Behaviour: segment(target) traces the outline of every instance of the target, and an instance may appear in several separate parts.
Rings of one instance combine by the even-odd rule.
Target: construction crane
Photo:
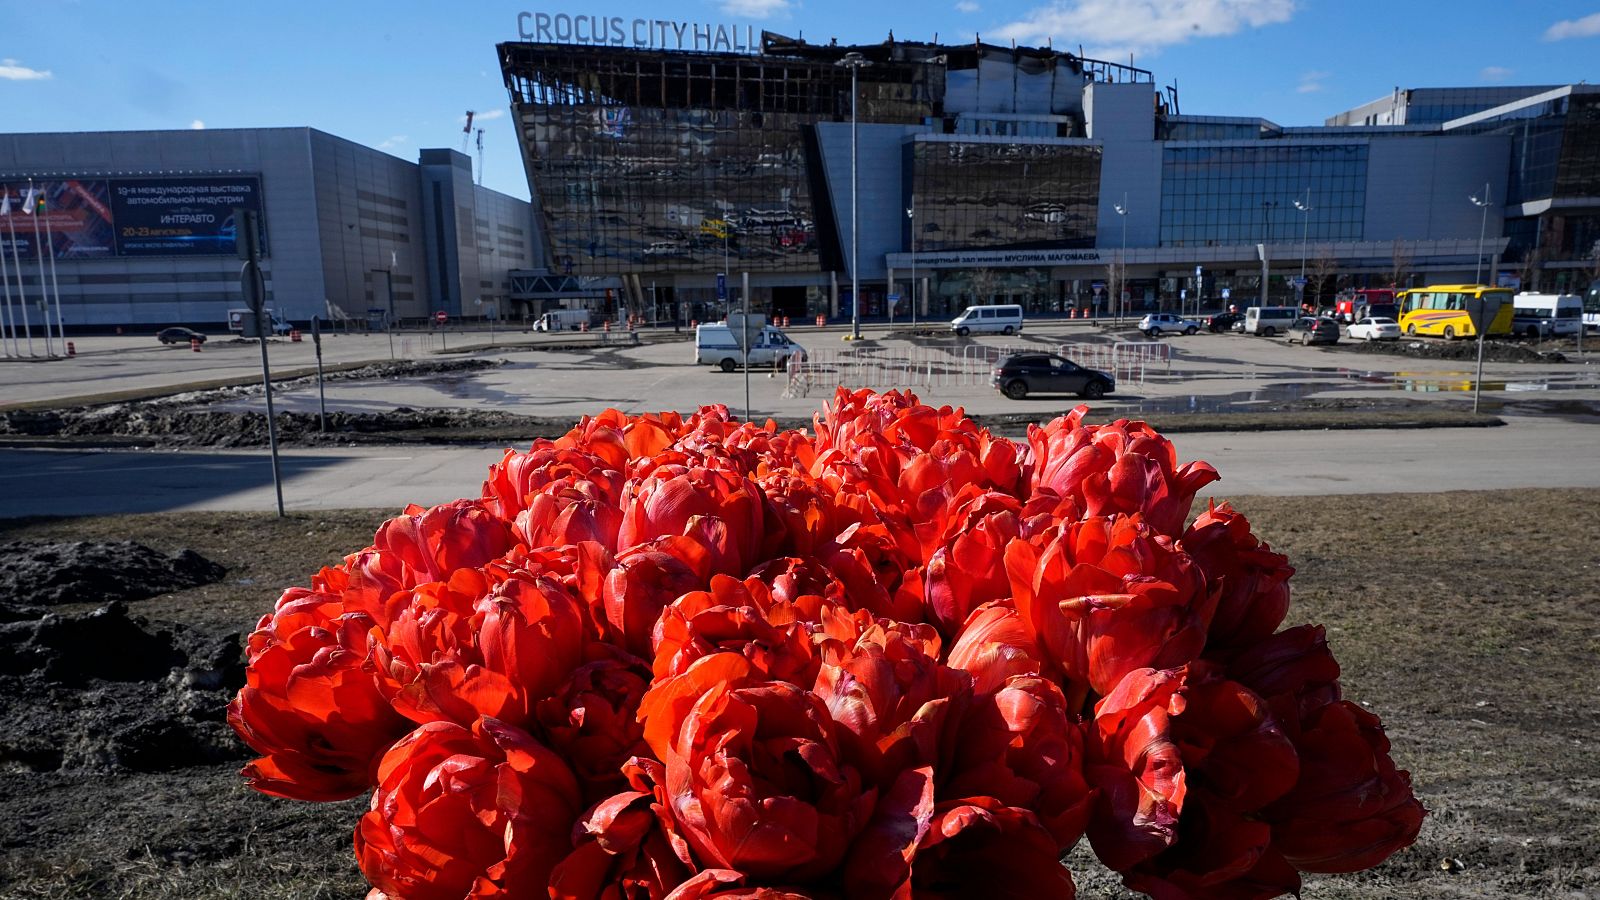
[[[465,113],[465,124],[463,129],[462,148],[462,154],[468,153],[468,141],[472,131],[472,127],[475,114],[474,110],[468,109]]]

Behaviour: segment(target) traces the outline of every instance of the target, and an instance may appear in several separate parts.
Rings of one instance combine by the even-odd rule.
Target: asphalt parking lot
[[[770,370],[753,370],[748,380],[751,416],[806,416],[820,407],[839,381],[884,389],[906,386],[929,403],[959,405],[974,413],[1004,413],[1076,405],[1072,396],[1032,396],[1018,402],[1001,397],[989,383],[986,360],[1006,348],[1069,352],[1092,361],[1116,340],[1163,345],[1170,358],[1119,372],[1117,392],[1092,405],[1134,414],[1248,409],[1252,404],[1307,398],[1399,398],[1435,402],[1459,401],[1473,384],[1471,363],[1363,353],[1336,348],[1291,346],[1283,340],[1228,334],[1174,335],[1151,343],[1135,331],[1059,321],[1034,324],[1017,337],[891,334],[868,326],[861,344],[845,342],[846,326],[791,328],[791,336],[826,365],[803,385]],[[693,409],[704,403],[724,403],[743,414],[746,378],[695,363],[691,334],[664,329],[644,332],[637,346],[624,335],[565,336],[483,331],[397,334],[396,357],[452,360],[466,355],[505,361],[481,372],[411,379],[328,382],[326,396],[329,410],[378,411],[400,407],[462,407],[575,418],[612,405],[630,412]],[[84,338],[77,359],[0,363],[0,407],[26,403],[66,404],[132,390],[170,394],[190,385],[258,381],[260,353],[256,343],[212,339],[201,353],[157,344],[152,336]],[[1485,366],[1485,394],[1498,403],[1536,413],[1556,400],[1569,409],[1600,403],[1599,353],[1564,363],[1490,363]],[[323,340],[325,365],[335,367],[389,359],[389,338],[383,335],[330,335]],[[269,349],[275,375],[313,370],[316,356],[311,342],[275,339]],[[315,411],[318,400],[314,384],[276,392],[280,409]],[[251,409],[263,406],[259,395],[232,401],[227,408]],[[851,368],[844,361],[857,357],[873,361],[868,368]]]

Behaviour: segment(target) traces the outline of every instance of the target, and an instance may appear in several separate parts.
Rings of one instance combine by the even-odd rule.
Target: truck
[[[547,311],[541,315],[534,325],[534,330],[541,332],[555,332],[569,330],[582,330],[584,326],[590,323],[591,315],[587,309],[560,309]]]
[[[228,329],[245,337],[257,337],[252,310],[248,308],[234,308],[228,310]],[[292,324],[278,311],[270,307],[263,310],[263,316],[271,333],[280,335],[287,334],[293,330]]]
[[[804,352],[804,348],[791,340],[779,329],[766,323],[765,317],[752,315],[746,322],[735,316],[718,323],[701,324],[696,328],[695,361],[699,364],[716,366],[724,372],[733,372],[741,365],[783,367],[793,355]],[[750,346],[746,349],[741,342],[747,333],[750,339]]]

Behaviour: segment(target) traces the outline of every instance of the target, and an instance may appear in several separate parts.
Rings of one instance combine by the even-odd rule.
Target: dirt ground
[[[1417,844],[1370,873],[1307,880],[1306,897],[1600,897],[1600,589],[1600,490],[1303,498],[1240,498],[1235,503],[1298,568],[1289,623],[1322,622],[1344,670],[1345,693],[1383,716],[1398,764],[1409,771],[1430,813]],[[229,686],[176,679],[135,683],[91,679],[74,686],[0,673],[0,710],[9,728],[0,734],[0,897],[354,898],[366,890],[351,853],[351,833],[364,801],[310,805],[260,796],[246,789],[235,774],[245,751],[223,739],[204,754],[173,747],[167,761],[28,754],[28,740],[83,741],[73,730],[121,729],[145,706],[170,706],[175,691],[188,698],[171,720],[201,736],[219,721]],[[273,517],[254,514],[171,514],[67,520],[0,520],[0,540],[134,540],[166,553],[189,548],[228,568],[221,582],[127,604],[129,615],[187,648],[219,646],[247,631],[285,584],[302,583],[315,568],[365,544],[383,514],[374,510]],[[1084,898],[1126,896],[1081,847],[1070,860]],[[95,609],[93,601],[51,607],[67,617]]]

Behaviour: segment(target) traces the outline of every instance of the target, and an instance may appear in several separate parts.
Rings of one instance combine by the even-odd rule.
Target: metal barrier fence
[[[911,348],[889,352],[876,348],[818,349],[795,354],[788,361],[785,397],[805,397],[815,390],[830,391],[837,386],[879,389],[919,389],[990,388],[993,368],[1003,359],[1019,352],[1049,352],[1038,346],[997,346],[973,344],[955,348]],[[1083,366],[1111,373],[1120,385],[1143,385],[1158,367],[1170,373],[1171,346],[1162,342],[1130,343],[1108,344],[1067,344],[1056,349],[1061,355]]]

